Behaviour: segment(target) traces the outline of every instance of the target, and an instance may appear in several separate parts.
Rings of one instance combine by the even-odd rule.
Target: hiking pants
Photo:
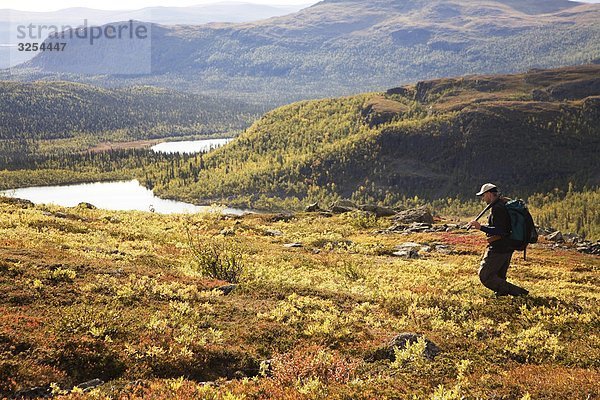
[[[479,268],[479,278],[484,286],[494,291],[498,295],[505,295],[509,294],[515,296],[524,295],[528,293],[528,291],[520,287],[510,283],[506,279],[507,271],[509,267],[512,255],[512,252],[504,253],[490,252],[489,247],[485,252]]]

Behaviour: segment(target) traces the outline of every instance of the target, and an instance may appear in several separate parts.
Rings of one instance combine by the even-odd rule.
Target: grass
[[[516,253],[508,277],[532,292],[527,298],[496,298],[479,283],[476,273],[484,242],[480,233],[459,231],[405,235],[373,233],[392,224],[390,219],[367,219],[361,214],[329,217],[300,213],[292,221],[273,221],[270,215],[251,215],[240,218],[208,214],[166,216],[141,212],[124,212],[21,205],[0,202],[0,396],[10,396],[18,390],[54,383],[54,391],[69,399],[143,398],[156,399],[185,398],[229,399],[412,398],[592,399],[600,395],[599,257],[555,249],[543,242],[530,249],[526,262]],[[229,283],[210,276],[200,265],[189,244],[212,249],[243,249],[243,269],[237,289],[225,296],[218,288]],[[396,350],[397,360],[368,361],[372,354],[400,332],[419,332],[443,349],[433,361],[418,357],[418,342],[409,348]],[[396,245],[406,241],[448,244],[452,253],[424,253],[420,259],[401,259],[390,255]],[[98,377],[107,383],[87,393],[71,389],[78,383]],[[65,221],[43,211],[63,211],[81,217]],[[282,244],[301,241],[303,248],[285,248]],[[282,236],[269,236],[267,230],[281,230]]]

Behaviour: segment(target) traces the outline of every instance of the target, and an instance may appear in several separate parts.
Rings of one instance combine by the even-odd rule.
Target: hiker
[[[506,200],[502,198],[498,190],[497,186],[491,183],[487,183],[482,186],[480,190],[476,195],[482,198],[486,204],[491,205],[491,213],[488,220],[488,226],[482,225],[475,220],[469,222],[468,226],[483,231],[487,236],[488,245],[481,261],[479,271],[479,278],[484,286],[494,291],[497,296],[505,296],[507,295],[518,296],[528,295],[528,291],[520,287],[510,283],[506,279],[507,271],[509,267],[513,251],[510,245],[509,237],[511,232],[511,220],[505,205]]]

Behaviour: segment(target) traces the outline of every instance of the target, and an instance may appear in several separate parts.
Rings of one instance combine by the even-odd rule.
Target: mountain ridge
[[[588,63],[600,58],[600,5],[555,1],[564,9],[548,14],[528,14],[513,9],[506,2],[490,1],[473,3],[460,0],[439,0],[431,2],[379,2],[366,4],[358,2],[321,2],[292,14],[249,23],[222,23],[173,26],[152,25],[152,47],[134,54],[139,63],[149,61],[150,73],[136,76],[94,75],[94,71],[119,63],[119,46],[112,48],[104,40],[93,47],[70,43],[66,46],[78,52],[56,54],[40,53],[34,59],[11,71],[13,80],[52,79],[60,73],[63,79],[89,81],[108,86],[124,86],[134,84],[148,84],[201,93],[216,94],[275,105],[308,98],[327,97],[384,89],[396,82],[406,83],[419,80],[476,73],[508,73],[535,67],[553,67]]]

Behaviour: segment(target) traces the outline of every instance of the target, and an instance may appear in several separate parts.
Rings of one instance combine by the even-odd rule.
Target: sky
[[[85,7],[106,10],[138,9],[155,6],[186,6],[224,2],[217,0],[116,0],[53,0],[49,1],[37,0],[0,0],[0,8],[28,11],[54,11],[66,8],[75,7]],[[320,0],[235,0],[238,2],[245,2],[261,4],[278,5],[314,4]],[[577,0],[592,3],[599,3],[600,0]]]
[[[205,4],[229,2],[241,2],[274,5],[283,5],[314,4],[319,0],[240,0],[230,1],[208,0],[101,0],[53,0],[49,1],[31,0],[2,0],[0,3],[0,8],[27,11],[37,11],[39,12],[52,11],[73,7],[84,7],[105,10],[139,9],[147,7],[160,6],[178,7]]]

